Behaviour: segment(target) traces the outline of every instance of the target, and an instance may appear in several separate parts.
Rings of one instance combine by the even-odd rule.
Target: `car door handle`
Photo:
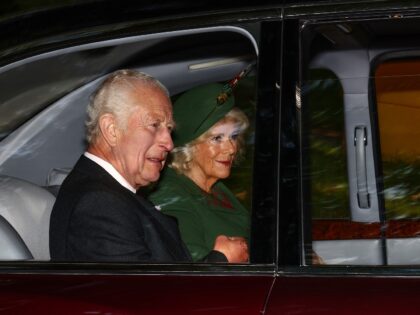
[[[356,156],[356,167],[357,189],[357,195],[358,203],[359,207],[365,209],[370,207],[369,196],[367,182],[366,157],[367,136],[366,127],[364,126],[356,126],[354,134],[354,141]]]

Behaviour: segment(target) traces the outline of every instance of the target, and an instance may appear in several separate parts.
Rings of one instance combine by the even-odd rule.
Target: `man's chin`
[[[156,174],[158,175],[151,176],[147,178],[146,177],[146,181],[149,183],[147,185],[154,183],[158,181],[160,177],[160,173]]]

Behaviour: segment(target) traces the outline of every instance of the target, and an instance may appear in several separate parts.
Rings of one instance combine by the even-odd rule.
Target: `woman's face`
[[[219,179],[227,178],[230,174],[231,168],[238,149],[238,142],[239,130],[237,124],[231,121],[224,122],[219,122],[209,130],[208,135],[205,140],[195,145],[194,148],[193,159],[191,164],[190,173],[196,183],[198,181],[209,188]]]

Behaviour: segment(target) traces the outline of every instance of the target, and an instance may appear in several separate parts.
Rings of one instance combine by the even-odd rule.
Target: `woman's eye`
[[[232,139],[230,140],[237,140],[239,136],[239,134],[234,134],[233,135],[232,134],[230,138]]]
[[[212,142],[219,143],[223,140],[223,136],[219,135],[215,136],[211,138]]]

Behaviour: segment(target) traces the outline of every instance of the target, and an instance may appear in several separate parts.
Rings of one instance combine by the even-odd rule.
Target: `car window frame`
[[[169,273],[193,274],[259,274],[272,274],[274,270],[275,262],[255,264],[213,264],[181,263],[173,264],[161,263],[157,264],[129,263],[65,263],[32,261],[13,262],[1,261],[0,268],[4,272],[23,273],[27,272],[36,273],[71,273],[94,274],[98,273],[123,274],[127,273],[142,274],[165,274]],[[47,58],[58,53],[66,53],[74,51],[80,48],[85,49],[103,47],[112,44],[120,44],[129,41],[135,41],[140,38],[162,36],[162,34],[174,36],[179,36],[183,34],[197,33],[208,30],[214,31],[218,31],[222,29],[228,29],[245,33],[246,32],[234,23],[221,25],[204,25],[204,27],[199,25],[192,28],[175,28],[169,31],[147,34],[140,32],[140,34],[126,38],[118,38],[110,39],[101,42],[85,43],[83,38],[80,45],[76,47],[70,47],[60,48],[59,50],[45,51],[40,54],[35,54],[21,60],[14,60],[12,63],[4,65],[0,70],[5,71],[13,67],[42,58]],[[254,38],[252,38],[254,47],[258,52],[258,47]]]
[[[299,245],[301,249],[299,257],[300,261],[300,265],[288,265],[279,267],[279,273],[286,275],[311,276],[324,276],[328,275],[349,276],[361,275],[366,276],[399,276],[403,275],[414,276],[418,275],[420,271],[420,266],[384,266],[328,265],[312,266],[305,263],[304,243],[311,242],[311,228],[310,217],[305,213],[302,201],[305,196],[303,195],[302,182],[302,165],[301,163],[299,177],[299,196],[296,205],[300,210],[300,214]],[[286,6],[284,18],[286,23],[295,23],[295,36],[299,36],[299,43],[295,48],[296,50],[301,43],[300,35],[296,30],[302,30],[306,27],[307,23],[314,24],[348,22],[364,20],[387,20],[391,21],[397,18],[420,18],[417,8],[399,8],[397,13],[385,5],[379,6],[382,10],[376,10],[374,6],[362,10],[356,5],[352,8],[342,8],[338,5],[333,9],[330,7],[319,7],[314,10],[309,6],[300,8],[291,6]],[[297,121],[301,120],[299,110],[301,97],[300,88],[302,85],[302,51],[299,52],[299,78],[296,79],[293,75],[287,75],[286,80],[288,79],[298,83],[295,91],[296,95],[294,105],[297,109],[298,116]],[[375,169],[377,165],[376,159],[378,154],[375,151]],[[350,11],[352,15],[350,19],[347,15]],[[302,142],[298,142],[299,147],[302,148]],[[300,159],[304,158],[300,153]],[[371,104],[371,100],[369,100],[369,107]],[[285,106],[284,101],[281,106]],[[287,45],[286,41],[283,45]]]

